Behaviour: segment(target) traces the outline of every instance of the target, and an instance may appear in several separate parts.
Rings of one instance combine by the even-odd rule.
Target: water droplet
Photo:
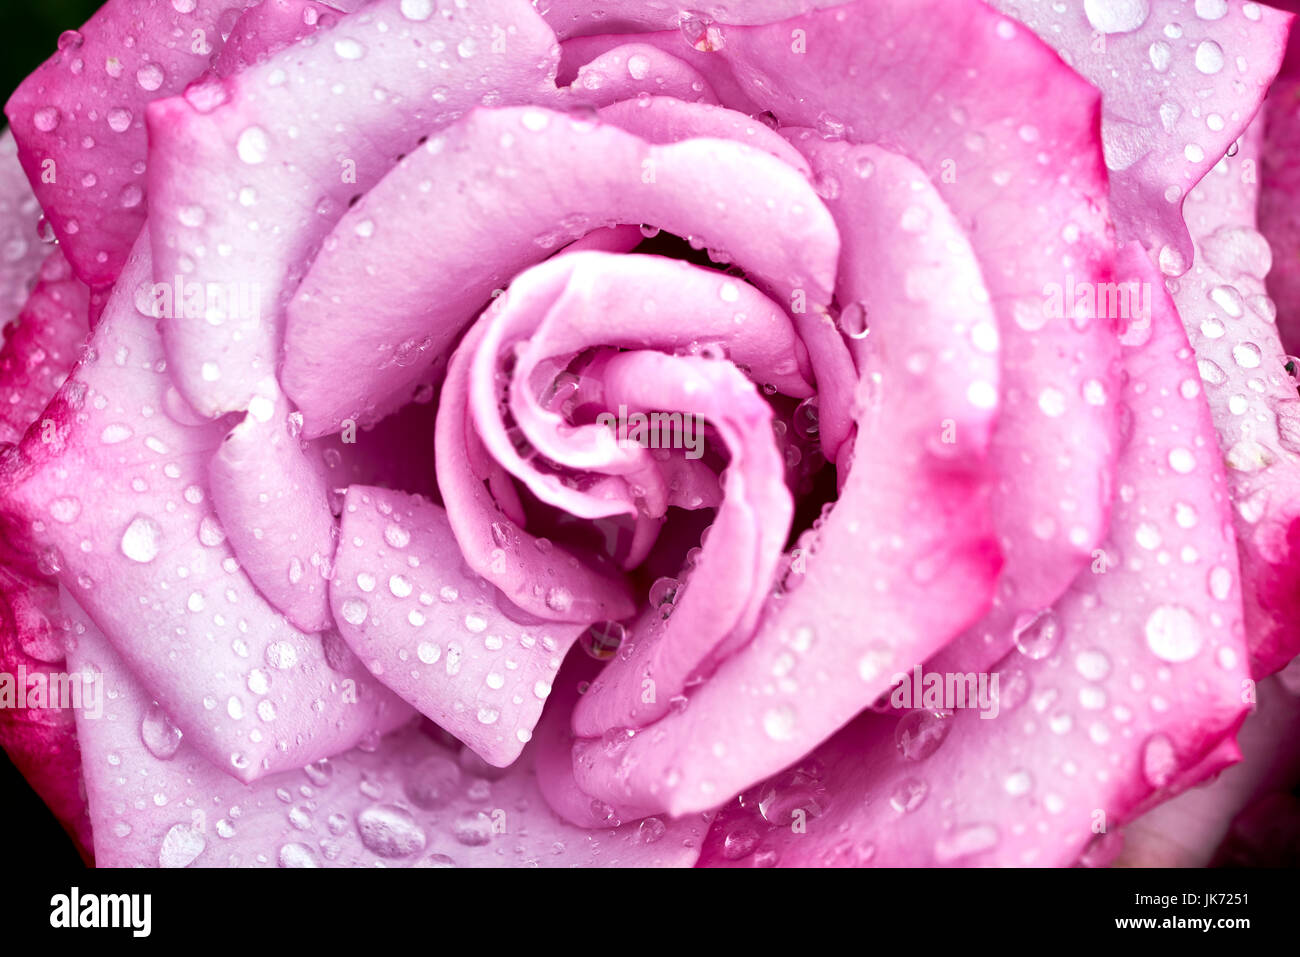
[[[140,87],[146,91],[153,92],[160,88],[165,78],[163,69],[157,63],[146,63],[139,68],[136,73],[136,79]]]
[[[434,0],[401,0],[399,7],[400,11],[405,18],[417,22],[428,20],[434,11]]]
[[[341,614],[345,621],[353,625],[359,626],[364,623],[369,613],[369,609],[366,603],[357,599],[347,599],[342,603]]]
[[[638,828],[638,839],[640,843],[645,844],[655,843],[663,837],[667,829],[665,823],[657,817],[649,817],[642,820]]]
[[[33,124],[38,131],[45,132],[52,132],[59,124],[61,117],[59,110],[54,107],[47,107],[36,110],[33,116]]]
[[[923,761],[935,753],[945,740],[952,728],[952,714],[948,712],[919,709],[909,712],[900,719],[895,729],[894,740],[899,752],[905,760],[916,762]]]
[[[870,332],[867,309],[865,303],[858,301],[854,301],[845,306],[840,312],[839,325],[842,333],[852,339],[858,340],[867,338]]]
[[[142,742],[153,756],[161,760],[171,759],[179,748],[182,738],[182,733],[168,718],[159,704],[153,703],[143,717],[140,732]]]
[[[152,561],[160,551],[162,538],[162,529],[158,522],[142,514],[137,514],[124,531],[120,544],[120,550],[125,557],[139,563],[147,563]]]
[[[409,773],[405,781],[404,791],[409,798],[417,807],[428,810],[444,806],[453,800],[461,789],[461,771],[457,763],[450,756],[434,755],[416,765]]]
[[[334,41],[333,48],[335,53],[340,59],[349,60],[358,60],[364,57],[366,50],[365,46],[355,39],[349,38],[340,38]]]
[[[929,789],[928,785],[924,780],[913,777],[908,777],[901,780],[892,791],[889,799],[891,807],[899,813],[905,813],[915,810],[925,799]]]
[[[580,637],[581,646],[588,655],[597,660],[607,661],[613,658],[626,637],[626,628],[618,621],[606,621],[590,626]]]
[[[775,741],[783,741],[790,740],[794,735],[796,727],[796,715],[793,708],[788,704],[768,709],[763,716],[763,727],[766,734]]]
[[[236,152],[242,162],[251,165],[256,165],[265,161],[269,151],[269,142],[266,132],[259,126],[249,126],[239,136],[236,143]]]
[[[426,843],[426,837],[410,812],[398,806],[390,805],[373,805],[361,811],[356,818],[357,830],[363,845],[378,856],[386,858],[399,858],[409,856],[422,850]]]
[[[1221,71],[1224,65],[1224,52],[1217,42],[1208,39],[1200,42],[1195,50],[1194,61],[1197,70],[1206,75],[1213,75]]]
[[[1049,608],[1036,613],[1024,613],[1017,618],[1013,630],[1013,640],[1020,653],[1033,660],[1041,660],[1051,655],[1059,645],[1063,630],[1059,621]]]
[[[124,132],[129,128],[133,118],[132,111],[123,107],[115,107],[107,111],[106,118],[109,128],[118,133]]]
[[[1162,660],[1175,663],[1190,661],[1198,654],[1203,642],[1203,637],[1199,623],[1195,615],[1184,607],[1173,605],[1161,605],[1150,614],[1144,628],[1147,644],[1151,651]]]
[[[1148,738],[1143,747],[1142,758],[1142,767],[1143,775],[1148,784],[1157,789],[1164,787],[1172,779],[1178,768],[1177,756],[1172,742],[1166,735],[1157,733]]]
[[[280,867],[289,868],[314,868],[319,866],[314,853],[308,846],[297,842],[285,844],[280,848],[277,859]]]
[[[171,827],[164,837],[158,855],[159,866],[166,868],[180,868],[187,867],[196,860],[206,847],[206,841],[203,835],[189,824],[176,824]]]
[[[1084,0],[1084,13],[1090,25],[1096,30],[1105,34],[1125,33],[1137,30],[1146,22],[1150,11],[1149,0]]]
[[[65,31],[59,35],[56,45],[57,49],[62,52],[74,52],[82,47],[84,43],[84,37],[78,30],[73,29]]]
[[[1232,351],[1233,358],[1241,368],[1252,369],[1259,366],[1262,358],[1260,349],[1252,342],[1242,342],[1235,346]]]
[[[754,828],[746,824],[740,824],[733,827],[726,835],[723,842],[723,856],[728,860],[739,860],[752,854],[759,844],[761,837]]]
[[[481,811],[473,811],[462,814],[456,818],[451,827],[451,831],[455,840],[464,846],[482,846],[487,844],[491,841],[492,833],[492,822],[489,816]]]

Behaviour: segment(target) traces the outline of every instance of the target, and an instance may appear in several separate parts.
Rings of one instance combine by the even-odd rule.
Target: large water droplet
[[[1195,615],[1184,607],[1173,605],[1161,605],[1154,610],[1148,618],[1144,628],[1147,644],[1151,651],[1162,660],[1174,663],[1189,661],[1197,655],[1203,643],[1203,637],[1199,623]]]
[[[896,727],[894,736],[896,747],[905,760],[916,762],[923,761],[935,753],[951,731],[953,715],[949,712],[920,709],[912,711],[902,717]]]
[[[373,805],[359,812],[356,819],[359,836],[364,846],[380,857],[397,858],[409,856],[423,849],[427,838],[410,812],[395,805]]]
[[[610,661],[617,653],[626,636],[626,628],[618,621],[605,621],[591,626],[580,636],[580,643],[584,651],[595,660]]]
[[[137,514],[124,531],[120,544],[122,554],[133,561],[140,563],[152,562],[160,551],[162,538],[162,529],[158,522],[148,516]]]
[[[187,867],[196,860],[206,847],[206,840],[201,832],[195,829],[189,824],[176,824],[169,829],[161,844],[158,857],[159,866],[166,868],[180,868]]]
[[[1084,13],[1090,25],[1096,30],[1105,34],[1112,34],[1130,32],[1138,29],[1145,23],[1150,11],[1149,0],[1084,0]]]
[[[1036,613],[1024,613],[1017,618],[1013,628],[1013,640],[1020,653],[1033,660],[1041,660],[1051,655],[1059,645],[1063,632],[1063,628],[1053,612],[1049,608]]]
[[[1178,768],[1177,756],[1171,740],[1165,734],[1154,734],[1144,743],[1142,755],[1142,769],[1144,778],[1154,788],[1162,788],[1172,779]]]
[[[182,738],[182,733],[169,719],[159,704],[153,703],[143,717],[140,732],[141,740],[152,755],[161,760],[171,759],[179,748]]]
[[[256,165],[265,161],[269,151],[269,142],[266,132],[259,126],[249,126],[239,136],[236,143],[236,150],[240,160],[249,165]]]

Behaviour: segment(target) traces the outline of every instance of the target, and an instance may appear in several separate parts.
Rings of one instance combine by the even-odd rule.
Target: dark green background
[[[61,31],[78,27],[86,21],[100,5],[99,0],[0,0],[0,40],[3,44],[3,54],[0,58],[0,98],[6,100],[26,75],[54,52],[57,39]]]

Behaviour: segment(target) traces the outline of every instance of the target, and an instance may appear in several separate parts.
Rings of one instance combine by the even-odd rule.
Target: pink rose
[[[11,98],[0,160],[5,320],[0,445],[0,671],[50,692],[0,708],[0,742],[97,865],[1065,865],[1115,860],[1124,824],[1239,760],[1238,730],[1273,770],[1210,793],[1195,862],[1206,862],[1242,807],[1241,841],[1297,769],[1253,712],[1256,683],[1300,653],[1300,405],[1285,342],[1298,326],[1295,74],[1281,70],[1292,16],[1251,1],[1132,1],[764,0],[681,14],[660,3],[497,0],[260,1],[111,0]],[[1291,683],[1271,680],[1258,691],[1286,716]],[[1142,837],[1129,858],[1159,856]],[[1152,815],[1133,834],[1165,833]]]

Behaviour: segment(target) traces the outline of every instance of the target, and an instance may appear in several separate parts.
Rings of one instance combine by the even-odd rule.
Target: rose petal
[[[665,96],[654,96],[647,99],[625,100],[613,103],[599,110],[601,119],[625,129],[651,144],[665,144],[698,137],[729,139],[766,151],[804,174],[809,175],[808,161],[787,140],[764,124],[740,112],[708,104],[688,102]]]
[[[1197,355],[1201,386],[1207,395],[1225,461],[1244,582],[1247,634],[1256,676],[1268,675],[1300,652],[1300,444],[1300,400],[1273,322],[1274,306],[1267,298],[1263,279],[1270,267],[1269,243],[1255,230],[1257,168],[1263,123],[1261,117],[1244,134],[1238,156],[1226,158],[1207,175],[1188,198],[1186,211],[1197,254],[1192,270],[1178,280],[1174,299]]]
[[[1241,761],[1201,787],[1193,787],[1136,819],[1123,828],[1123,847],[1117,863],[1127,866],[1158,867],[1208,867],[1238,812],[1271,791],[1290,789],[1300,772],[1300,757],[1292,746],[1300,729],[1300,702],[1274,678],[1258,684],[1258,704],[1244,722],[1237,737],[1242,756]]]
[[[720,434],[729,451],[722,501],[695,569],[678,588],[669,622],[659,620],[662,609],[652,608],[629,634],[633,648],[608,665],[574,713],[573,731],[592,738],[614,728],[640,728],[662,717],[691,683],[709,676],[720,662],[749,643],[762,610],[790,527],[794,504],[784,483],[784,466],[773,439],[771,409],[754,388],[733,366],[713,360],[667,355],[652,351],[632,351],[614,356],[604,374],[606,394],[611,405],[644,413],[652,409],[680,410],[705,417]]]
[[[333,6],[311,0],[263,0],[242,13],[231,29],[224,45],[213,59],[212,71],[216,76],[224,78],[262,61],[339,17],[339,8],[355,8],[360,5],[356,1],[339,3]]]
[[[647,4],[638,0],[613,0],[594,7],[583,0],[549,0],[544,6],[547,20],[561,37],[581,36],[593,32],[628,32],[673,29],[684,19],[683,34],[701,43],[708,43],[709,37],[704,31],[711,25],[771,23],[793,17],[812,9],[839,5],[844,0],[747,0],[742,4],[717,3],[710,0],[695,0],[689,14],[681,13],[669,5]]]
[[[1258,214],[1260,230],[1267,239],[1273,255],[1273,267],[1267,277],[1268,294],[1276,301],[1278,329],[1283,346],[1291,355],[1300,352],[1300,75],[1276,82],[1264,107],[1265,137],[1261,154],[1261,177]]]
[[[1147,2],[1120,4],[1074,2],[1049,4],[1025,0],[991,0],[994,7],[1026,24],[1102,92],[1102,132],[1110,175],[1110,207],[1120,242],[1139,240],[1168,275],[1182,274],[1192,261],[1192,240],[1183,221],[1183,199],[1238,137],[1259,106],[1281,62],[1291,17],[1266,5],[1238,0],[1200,5],[1192,15],[1166,19]]]
[[[1051,317],[1049,288],[1113,282],[1113,251],[1105,214],[1108,187],[1097,129],[1098,93],[1038,40],[981,3],[938,0],[866,0],[850,6],[810,13],[797,19],[803,42],[791,44],[791,24],[728,28],[721,51],[686,55],[728,102],[714,75],[728,70],[758,107],[774,114],[783,125],[811,127],[828,137],[881,145],[912,159],[927,173],[968,237],[999,317],[1004,381],[1018,388],[1005,391],[994,445],[1004,462],[1024,453],[997,492],[1015,526],[1000,521],[1000,540],[1020,551],[1017,601],[1028,607],[1045,608],[1066,588],[1104,533],[1111,494],[1110,465],[1116,434],[1114,322],[1103,316]],[[1054,416],[1061,410],[1070,412],[1070,448],[1062,450]],[[1069,475],[1068,492],[1058,483],[1017,479],[1046,472]],[[889,42],[861,43],[861,36],[887,38]]]
[[[465,567],[444,510],[419,497],[355,485],[348,490],[330,598],[340,633],[378,679],[492,765],[504,767],[516,759],[531,735],[564,656],[585,626],[545,623],[520,624],[504,596]]]
[[[467,408],[472,356],[487,328],[481,324],[471,329],[454,355],[443,390],[436,431],[436,456],[438,480],[453,532],[465,561],[472,570],[492,582],[514,606],[542,620],[587,622],[625,619],[635,612],[635,605],[624,578],[607,563],[583,562],[570,552],[526,531],[522,505],[505,469],[490,458],[470,421]]]
[[[765,154],[721,140],[694,140],[657,148],[610,126],[595,126],[540,109],[477,111],[408,158],[344,218],[290,306],[283,385],[305,414],[309,435],[335,430],[342,419],[370,420],[388,409],[434,356],[440,355],[495,288],[566,240],[585,234],[597,222],[649,223],[725,250],[780,302],[806,299],[809,315],[830,293],[837,242],[828,216],[802,177]],[[360,335],[351,319],[363,299],[370,318]],[[494,152],[504,137],[511,145],[512,165],[503,166]],[[700,194],[729,197],[708,205],[699,203]],[[827,381],[833,380],[842,366],[827,362]],[[366,269],[382,249],[378,274]],[[420,184],[444,184],[436,197]],[[387,292],[381,299],[370,292],[378,282]],[[835,449],[843,437],[829,436]],[[778,206],[771,196],[789,197]]]
[[[0,442],[16,442],[37,419],[75,364],[88,331],[88,289],[74,277],[60,250],[54,249],[40,266],[35,287],[14,324],[6,328],[3,348],[0,352]]]
[[[512,443],[498,408],[497,366],[513,352],[515,360],[508,405],[523,435],[540,455],[570,468],[628,475],[654,469],[647,448],[621,446],[603,425],[567,425],[559,412],[544,408],[532,385],[540,364],[564,360],[593,347],[679,351],[711,345],[722,350],[730,361],[748,371],[751,379],[798,398],[811,395],[806,352],[785,312],[752,286],[708,270],[659,257],[569,253],[520,274],[500,302],[481,319],[487,328],[475,352],[471,406],[478,431],[493,459],[525,483],[538,498],[581,517],[594,518],[625,512],[636,514],[638,507],[626,493],[614,502],[562,484],[524,460]],[[661,516],[666,503],[650,513]],[[584,371],[584,379],[599,381]]]
[[[1133,415],[1133,431],[1119,464],[1120,494],[1112,520],[1104,573],[1084,572],[1042,625],[1053,628],[1057,644],[1040,643],[1014,653],[997,667],[998,692],[954,713],[922,708],[899,717],[865,714],[814,754],[812,778],[825,803],[814,808],[783,779],[758,813],[740,808],[720,817],[704,853],[706,863],[752,862],[727,846],[731,830],[743,826],[759,831],[744,843],[763,852],[757,860],[794,865],[1070,865],[1099,834],[1129,819],[1153,799],[1192,782],[1183,772],[1199,765],[1235,729],[1249,709],[1248,676],[1234,545],[1210,412],[1198,391],[1184,392],[1184,383],[1195,380],[1194,358],[1167,296],[1158,292],[1150,341],[1124,353],[1128,378],[1122,399]],[[806,820],[806,833],[791,833],[792,821]],[[917,703],[909,696],[890,699],[900,706]],[[1147,282],[1160,276],[1148,263]],[[914,675],[902,675],[910,692]]]
[[[176,96],[149,107],[151,218],[155,278],[170,282],[177,273],[206,287],[250,289],[259,299],[259,308],[202,322],[170,323],[165,330],[169,364],[182,392],[204,416],[245,409],[261,380],[276,370],[283,308],[311,258],[352,199],[367,192],[421,138],[491,94],[493,102],[527,102],[555,95],[548,73],[554,36],[524,0],[483,0],[448,19],[419,4],[402,13],[400,0],[379,0],[317,32],[311,45],[292,47],[228,79],[195,103]],[[377,95],[407,105],[375,109]],[[435,43],[447,48],[442,55],[429,54]],[[309,124],[298,122],[307,111],[317,118]]]
[[[153,99],[175,95],[207,68],[210,57],[249,0],[199,0],[186,4],[109,0],[77,32],[65,34],[59,51],[27,77],[5,107],[18,142],[22,163],[67,258],[82,281],[100,287],[115,281],[145,220],[145,107]]]
[[[243,421],[228,433],[208,466],[208,481],[216,514],[243,571],[271,605],[302,631],[317,632],[332,624],[326,594],[330,560],[335,548],[335,527],[329,504],[326,472],[318,450],[305,454],[288,428],[290,407],[272,380],[265,381],[262,393],[254,398]]]
[[[148,241],[142,238],[91,341],[92,358],[78,369],[46,412],[54,428],[30,431],[23,445],[4,462],[6,507],[30,530],[37,549],[51,549],[61,582],[74,591],[139,677],[210,760],[245,780],[344,750],[369,732],[390,728],[410,714],[403,704],[370,679],[347,653],[328,658],[320,638],[294,629],[263,600],[240,568],[206,503],[208,461],[225,434],[220,425],[186,425],[171,416],[189,420],[164,374],[161,343],[153,319],[138,311],[133,294],[143,290],[142,307],[150,309]]]
[[[837,504],[800,544],[808,556],[804,575],[790,575],[769,601],[753,642],[724,662],[673,711],[631,737],[613,755],[595,738],[580,740],[574,750],[575,787],[624,816],[663,808],[676,815],[706,808],[787,765],[843,725],[889,686],[889,674],[934,652],[987,608],[1001,565],[991,527],[986,459],[997,401],[997,354],[967,335],[953,335],[954,321],[974,324],[982,313],[976,298],[959,310],[944,284],[908,284],[903,263],[925,263],[948,246],[941,201],[922,189],[917,195],[939,219],[933,240],[919,234],[893,242],[849,245],[842,273],[875,277],[873,331],[883,346],[863,355],[863,377],[853,406],[859,429]],[[880,199],[912,166],[899,159],[882,173]],[[913,361],[918,353],[932,357],[927,364]],[[977,283],[969,266],[960,274]],[[604,674],[587,694],[598,693]],[[879,264],[859,257],[885,257]]]
[[[706,54],[696,54],[676,31],[670,33],[650,33],[635,35],[637,44],[653,47],[665,55],[684,60],[706,78],[705,82],[714,97],[732,110],[755,115],[761,110],[754,106],[730,72],[710,63]],[[561,58],[557,78],[562,90],[572,87],[582,66],[600,58],[604,53],[627,44],[629,37],[623,33],[611,35],[585,36],[565,40],[561,45]]]
[[[5,329],[17,315],[28,299],[31,279],[42,262],[49,254],[39,241],[37,226],[40,216],[40,208],[17,156],[17,147],[11,130],[6,127],[0,134],[0,329]]]
[[[597,107],[645,96],[663,96],[686,102],[718,103],[718,99],[702,76],[688,64],[655,46],[637,43],[626,43],[601,52],[580,67],[568,87],[561,91],[562,98]]]
[[[0,746],[73,839],[83,857],[89,859],[92,843],[84,793],[81,786],[80,757],[72,710],[50,693],[65,671],[58,588],[37,566],[20,537],[5,529],[0,531],[0,684]],[[27,687],[23,701],[18,701],[19,686]]]
[[[75,669],[102,672],[107,701],[105,719],[79,721],[78,730],[84,751],[97,757],[87,765],[86,778],[99,865],[112,867],[255,866],[690,866],[697,856],[703,825],[700,821],[663,822],[657,829],[632,826],[598,832],[580,830],[557,819],[538,794],[528,755],[503,776],[485,777],[468,757],[410,727],[337,756],[268,777],[252,785],[242,784],[206,762],[185,738],[178,742],[167,720],[89,619],[78,615],[81,632],[70,655]]]

